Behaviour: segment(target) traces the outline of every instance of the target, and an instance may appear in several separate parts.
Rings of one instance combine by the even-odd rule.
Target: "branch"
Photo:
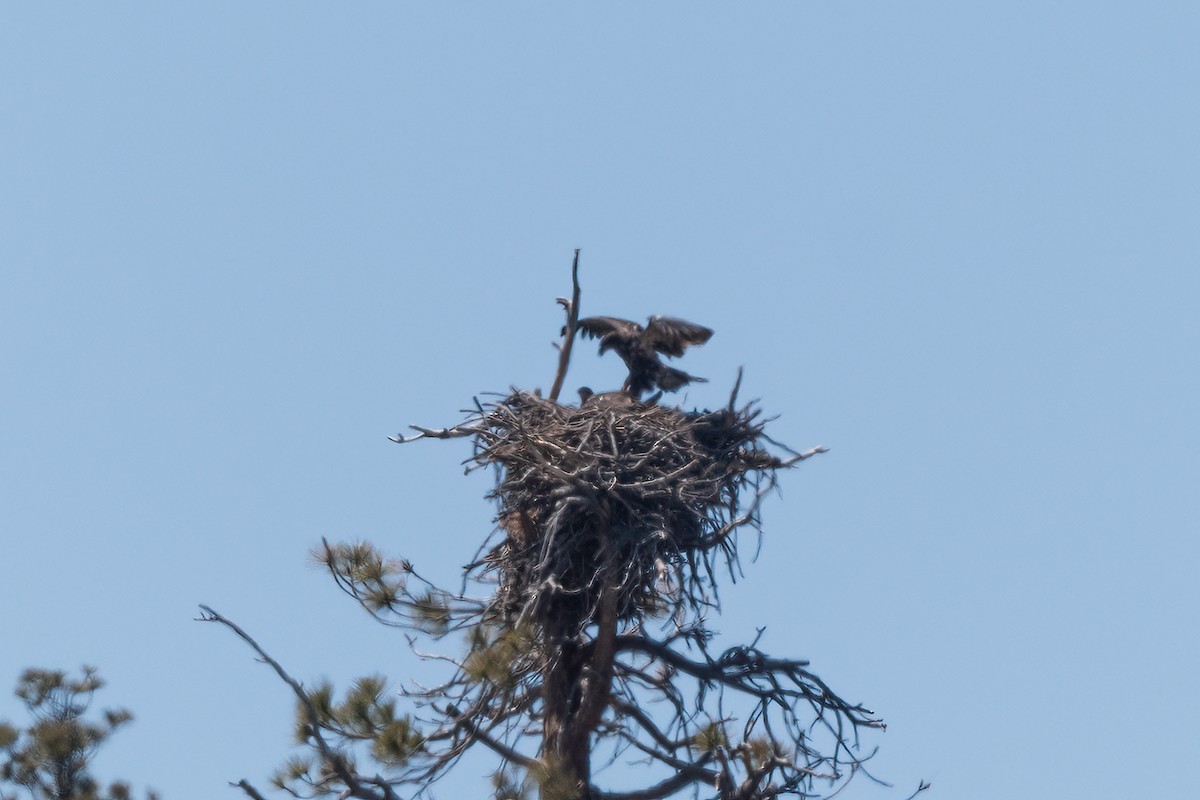
[[[549,395],[551,401],[557,402],[566,375],[579,317],[580,297],[581,292],[578,277],[578,271],[580,250],[577,248],[574,253],[574,258],[572,268],[573,291],[571,300],[559,299],[567,313],[567,323],[563,332],[564,341],[560,348],[559,360],[557,373]]]
[[[209,607],[201,604],[202,615],[200,621],[217,622],[229,628],[247,643],[259,656],[261,660],[271,666],[280,678],[291,687],[295,695],[306,710],[309,726],[317,745],[317,749],[334,773],[347,787],[349,795],[364,800],[384,800],[385,796],[372,791],[363,786],[356,775],[347,768],[344,758],[326,742],[321,733],[320,716],[302,685],[288,674],[254,639],[236,624]]]
[[[611,703],[614,710],[620,714],[634,721],[654,739],[660,747],[671,752],[690,745],[692,741],[692,737],[676,740],[670,739],[639,706],[619,698],[614,698]]]
[[[538,762],[503,743],[482,730],[480,726],[466,715],[457,717],[457,723],[468,730],[472,738],[484,745],[508,761],[527,769],[534,767]]]
[[[266,800],[261,793],[246,780],[244,779],[236,783],[230,783],[230,786],[241,788],[252,800]]]
[[[415,435],[408,436],[398,433],[387,438],[396,443],[403,444],[427,438],[440,439],[462,438],[483,433],[480,429],[464,426],[440,429],[429,429],[414,425],[409,425],[411,429],[418,431]]]
[[[932,784],[928,781],[922,779],[919,784],[918,788],[907,798],[904,800],[912,800],[918,795],[932,787]]]
[[[659,642],[644,636],[622,635],[617,637],[615,643],[618,650],[630,650],[639,651],[665,662],[680,671],[699,679],[717,681],[740,689],[740,684],[729,681],[740,674],[746,674],[751,671],[743,669],[741,664],[733,665],[734,671],[715,661],[700,662],[689,659]],[[809,666],[809,661],[803,660],[762,658],[755,666],[754,672],[789,671]]]
[[[802,453],[798,454],[784,461],[782,467],[789,467],[799,462],[818,454],[828,452],[829,448],[820,445]]]
[[[597,800],[657,800],[668,796],[693,783],[702,782],[711,784],[720,776],[716,772],[701,768],[712,757],[712,753],[705,753],[693,764],[679,770],[675,775],[647,788],[628,792],[597,792],[592,795]]]

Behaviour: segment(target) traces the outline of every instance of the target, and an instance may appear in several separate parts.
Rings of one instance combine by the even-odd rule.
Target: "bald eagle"
[[[688,346],[705,344],[713,334],[712,329],[671,317],[652,316],[644,327],[632,321],[609,317],[591,317],[578,320],[578,329],[586,336],[600,339],[600,354],[612,349],[622,358],[630,372],[622,390],[635,398],[656,387],[669,392],[675,391],[691,382],[705,380],[668,366],[661,361],[660,354],[674,357],[681,356]]]
[[[655,405],[663,394],[661,390],[642,400],[635,399],[628,393],[622,390],[599,393],[595,393],[590,387],[584,386],[578,388],[580,399],[580,409],[602,408],[607,409],[633,409]]]
[[[635,399],[625,392],[606,392],[597,394],[590,387],[584,386],[578,389],[580,400],[580,408],[629,408],[636,405]]]

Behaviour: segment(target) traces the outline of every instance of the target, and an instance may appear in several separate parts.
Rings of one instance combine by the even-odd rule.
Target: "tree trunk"
[[[596,637],[581,648],[569,637],[579,626],[561,625],[552,633],[547,631],[548,642],[557,641],[560,658],[548,663],[543,673],[544,738],[543,758],[562,780],[544,783],[540,795],[541,800],[588,800],[590,793],[590,742],[610,699],[615,651],[618,594],[614,588],[602,591],[596,615]],[[565,787],[575,787],[575,795],[563,796]]]
[[[542,758],[548,773],[542,780],[539,795],[540,800],[586,800],[587,788],[590,782],[590,767],[588,750],[589,736],[579,736],[576,714],[579,696],[581,669],[579,646],[571,640],[572,630],[578,629],[560,617],[555,619],[555,626],[544,629],[548,654],[557,651],[557,658],[550,658],[543,669],[542,683],[543,723],[543,739]],[[570,787],[575,787],[574,795],[570,794]]]

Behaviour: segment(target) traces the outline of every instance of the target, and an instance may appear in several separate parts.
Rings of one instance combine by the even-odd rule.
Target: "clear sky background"
[[[289,752],[292,705],[288,690],[227,631],[192,621],[202,601],[243,624],[300,679],[418,674],[402,638],[374,624],[306,559],[319,538],[368,538],[448,582],[491,528],[487,475],[462,476],[465,442],[391,444],[385,437],[411,424],[452,424],[477,393],[549,386],[572,249],[581,246],[584,314],[681,315],[718,331],[681,366],[711,380],[682,399],[690,407],[722,404],[740,364],[783,442],[832,449],[788,474],[766,506],[762,556],[727,593],[721,632],[745,640],[766,624],[765,649],[812,660],[818,674],[889,721],[873,770],[897,789],[856,782],[847,798],[903,798],[925,777],[937,798],[1187,797],[1196,795],[1200,432],[1200,322],[1200,5],[1192,2],[1003,2],[502,4],[196,3],[3,4],[0,22],[0,718],[20,716],[9,691],[23,667],[97,665],[111,683],[100,698],[138,715],[95,763],[101,777],[127,777],[174,800],[239,797],[227,780],[265,780]],[[617,387],[621,364],[580,348],[567,386]],[[479,797],[471,766],[435,794]]]

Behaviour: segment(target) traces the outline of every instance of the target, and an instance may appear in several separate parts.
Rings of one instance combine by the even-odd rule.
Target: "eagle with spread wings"
[[[638,400],[644,393],[656,387],[664,391],[673,392],[693,381],[701,382],[705,380],[667,365],[660,359],[660,354],[672,357],[682,356],[688,346],[705,344],[713,334],[713,330],[681,319],[652,315],[645,326],[627,320],[610,317],[591,317],[578,320],[577,329],[590,338],[598,338],[600,355],[611,349],[622,358],[630,372],[622,390]]]

